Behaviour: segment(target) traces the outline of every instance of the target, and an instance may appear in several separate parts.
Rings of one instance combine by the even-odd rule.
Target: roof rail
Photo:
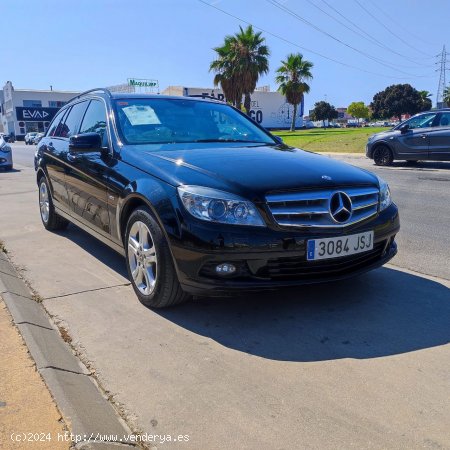
[[[69,100],[71,101],[87,94],[93,92],[101,91],[105,93],[110,97],[112,97],[110,90],[105,88],[95,88],[83,92],[72,98]]]

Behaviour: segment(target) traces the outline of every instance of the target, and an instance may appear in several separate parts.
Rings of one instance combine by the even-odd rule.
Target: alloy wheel
[[[145,223],[141,221],[135,221],[131,227],[128,239],[128,262],[133,280],[136,286],[143,295],[150,295],[155,288],[157,277],[157,260],[156,251],[153,238],[149,229]]]
[[[44,223],[47,224],[49,217],[50,210],[49,197],[48,189],[46,184],[43,180],[40,185],[39,192],[39,197],[40,211],[41,217]]]
[[[386,166],[392,164],[392,155],[390,149],[386,146],[382,146],[378,147],[375,151],[374,156],[374,160],[377,165]]]

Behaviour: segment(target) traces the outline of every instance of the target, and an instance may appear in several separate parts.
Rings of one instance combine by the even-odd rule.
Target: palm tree
[[[239,83],[234,68],[232,55],[233,49],[233,36],[225,36],[224,46],[220,47],[214,48],[218,55],[217,59],[211,62],[210,67],[210,71],[212,70],[216,72],[214,79],[214,85],[216,86],[220,85],[224,93],[226,99],[239,109],[241,108],[242,98],[242,88]]]
[[[298,103],[299,105],[303,100],[305,93],[309,93],[310,87],[305,81],[313,79],[311,72],[313,65],[314,64],[304,59],[302,54],[298,53],[296,54],[289,54],[286,60],[280,62],[283,64],[276,70],[277,74],[276,81],[279,85],[278,91],[285,96],[288,103],[293,105],[294,109],[290,131],[295,131],[295,127]]]
[[[450,106],[450,85],[444,89],[443,96],[443,102]]]
[[[269,69],[268,57],[270,53],[268,47],[264,44],[265,40],[261,32],[254,32],[253,28],[250,24],[245,30],[240,26],[240,31],[236,34],[232,36],[226,36],[223,45],[214,49],[219,57],[210,64],[210,70],[216,72],[214,83],[216,86],[220,84],[226,98],[233,103],[236,107],[240,108],[243,94],[244,96],[244,104],[247,114],[250,112],[251,100],[250,94],[254,92],[260,75],[267,73]]]
[[[432,105],[432,103],[431,99],[432,95],[429,91],[425,90],[421,90],[423,91],[419,91],[420,96],[422,100],[422,110],[427,110],[431,109]]]

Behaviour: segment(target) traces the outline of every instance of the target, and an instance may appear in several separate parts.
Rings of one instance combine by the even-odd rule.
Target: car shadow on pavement
[[[394,168],[399,168],[403,170],[416,170],[420,171],[435,170],[450,170],[450,162],[438,161],[419,161],[416,163],[410,163],[403,161],[394,161],[391,167]]]
[[[75,225],[74,224],[70,224],[68,229],[57,233],[65,237],[89,253],[105,265],[107,266],[123,277],[128,278],[126,266],[124,257],[115,251]]]
[[[310,362],[346,358],[362,359],[389,356],[444,345],[450,342],[450,289],[438,282],[416,275],[385,267],[361,276],[333,283],[304,286],[296,288],[218,298],[199,297],[183,305],[163,310],[140,310],[143,315],[155,313],[177,325],[198,335],[209,338],[230,349],[273,360]],[[124,258],[74,225],[70,225],[70,231],[60,233],[82,248],[123,277],[128,278]]]
[[[440,283],[414,275],[388,268],[382,268],[356,278],[324,285],[306,286],[295,289],[217,299],[200,299],[172,309],[155,311],[163,317],[192,332],[211,339],[228,348],[260,357],[274,360],[307,362],[351,358],[363,359],[395,355],[447,344],[450,340],[450,290]]]

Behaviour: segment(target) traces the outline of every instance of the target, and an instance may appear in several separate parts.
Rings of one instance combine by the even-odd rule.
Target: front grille
[[[271,213],[275,220],[280,226],[293,227],[344,227],[364,220],[378,213],[379,191],[376,187],[363,187],[361,188],[353,188],[313,191],[294,192],[276,193],[267,195],[266,200]],[[331,197],[337,192],[341,192],[345,194],[350,198],[352,207],[352,212],[349,218],[344,222],[336,222],[330,213],[330,205]]]
[[[269,259],[266,265],[259,270],[256,275],[262,277],[266,277],[272,279],[294,279],[298,280],[305,279],[309,280],[320,279],[324,277],[330,277],[344,275],[374,263],[381,258],[386,249],[387,241],[383,241],[376,244],[372,250],[364,253],[352,255],[346,257],[324,260],[310,261],[306,261],[305,257],[286,257],[273,259]]]

